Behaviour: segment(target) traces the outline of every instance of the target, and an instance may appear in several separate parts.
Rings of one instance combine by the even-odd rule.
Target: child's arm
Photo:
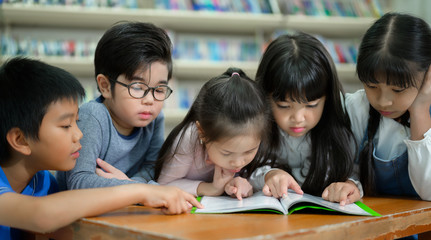
[[[224,193],[226,184],[232,180],[235,174],[235,173],[226,170],[216,165],[215,166],[214,171],[213,182],[201,182],[198,187],[197,190],[197,195],[200,196],[206,195],[207,196],[216,196],[221,195]]]
[[[419,92],[409,109],[410,116],[411,136],[411,140],[420,140],[424,138],[424,134],[431,128],[431,119],[429,110],[431,105],[431,66],[430,66],[424,78],[424,83],[423,81],[421,88],[420,86]]]
[[[114,187],[65,191],[53,194],[43,197],[33,197],[10,192],[0,195],[0,225],[4,225],[37,232],[50,232],[73,222],[81,217],[94,216],[121,208],[136,203],[141,203],[146,206],[153,207],[161,207],[166,214],[178,214],[189,211],[191,204],[200,208],[203,207],[193,196],[174,187],[143,184],[130,184]]]
[[[278,198],[282,197],[284,195],[288,195],[287,190],[290,189],[294,190],[295,192],[299,194],[303,194],[303,191],[302,191],[300,186],[290,174],[282,170],[278,169],[276,169],[269,171],[265,176],[265,184],[262,190],[264,194],[268,196],[272,196]]]
[[[429,183],[431,180],[431,119],[430,115],[431,95],[431,65],[426,74],[422,85],[416,98],[409,109],[410,116],[411,136],[410,140],[405,141],[408,151],[408,168],[411,182],[419,196],[424,200],[431,201],[431,191],[429,191]]]
[[[235,178],[228,182],[225,186],[225,193],[229,195],[235,197],[239,200],[242,200],[243,197],[248,197],[252,195],[253,193],[253,187],[247,180],[247,179],[240,177],[235,177]]]
[[[203,161],[201,160],[195,160],[195,157],[191,153],[180,152],[172,157],[172,159],[164,164],[159,177],[156,179],[159,184],[164,185],[169,185],[178,187],[183,190],[196,196],[197,196],[197,187],[201,184],[202,180],[200,179],[205,179],[213,173],[213,167],[209,168],[205,166],[198,166],[197,161]],[[193,174],[193,179],[189,179],[189,174]]]
[[[341,206],[343,206],[347,204],[353,203],[357,201],[361,198],[360,191],[356,184],[352,181],[350,180],[345,181],[347,182],[336,182],[331,184],[327,187],[325,189],[322,194],[322,198],[329,201],[334,202],[339,202]]]

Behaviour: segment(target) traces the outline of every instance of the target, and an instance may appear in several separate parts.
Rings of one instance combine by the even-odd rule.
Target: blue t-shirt
[[[45,196],[52,193],[58,192],[58,186],[56,181],[54,177],[50,172],[45,170],[46,171],[41,171],[37,172],[28,184],[21,193],[22,194],[32,196]],[[0,239],[5,240],[20,239],[20,231],[16,229],[5,226],[0,225]],[[0,166],[0,195],[4,193],[11,192],[15,192],[10,185],[8,180],[5,175],[2,168]]]

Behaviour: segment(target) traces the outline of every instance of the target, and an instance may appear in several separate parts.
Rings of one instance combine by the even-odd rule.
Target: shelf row
[[[173,69],[173,75],[179,79],[198,79],[201,81],[205,81],[224,72],[229,67],[240,67],[248,75],[254,79],[258,66],[258,62],[224,62],[202,61],[174,60]],[[94,75],[93,58],[84,58],[52,57],[37,58],[38,59],[66,70],[78,77],[88,77]],[[355,74],[355,64],[338,64],[336,66],[338,75],[341,81],[345,83],[354,82],[358,81],[358,80]],[[0,60],[0,65],[8,58],[4,56]]]
[[[298,15],[264,14],[221,12],[189,11],[183,10],[143,9],[100,8],[93,8],[74,6],[47,6],[10,4],[4,3],[0,5],[1,16],[4,23],[9,26],[23,25],[30,26],[81,28],[89,29],[94,28],[105,29],[117,22],[126,20],[131,21],[140,21],[151,22],[161,27],[178,31],[195,32],[209,32],[242,33],[271,32],[277,29],[288,29],[305,31],[323,35],[329,37],[360,37],[375,20],[373,17],[303,16]]]

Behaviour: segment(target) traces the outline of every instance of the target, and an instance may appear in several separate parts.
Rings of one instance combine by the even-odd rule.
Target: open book
[[[320,209],[354,215],[373,216],[382,216],[371,209],[360,201],[342,206],[338,203],[335,203],[324,200],[322,198],[307,194],[301,195],[289,190],[287,197],[279,199],[266,196],[261,192],[254,193],[254,195],[240,200],[227,196],[218,196],[214,197],[210,196],[204,196],[198,199],[204,205],[204,209],[198,209],[194,207],[191,212],[194,213],[228,213],[252,211],[270,211],[285,214],[290,214],[295,211],[301,210],[307,208]]]

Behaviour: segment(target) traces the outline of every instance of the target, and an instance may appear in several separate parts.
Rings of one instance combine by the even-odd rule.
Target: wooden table
[[[379,217],[370,217],[343,215],[311,214],[295,213],[287,216],[268,213],[211,214],[186,214],[170,216],[161,214],[161,210],[138,206],[132,206],[96,217],[86,218],[80,220],[63,229],[61,239],[190,239],[232,239],[236,238],[259,239],[317,239],[321,240],[328,239],[332,240],[339,239],[391,239],[421,233],[425,233],[419,235],[419,239],[431,239],[431,202],[416,200],[397,198],[365,197],[363,202],[383,216]]]

